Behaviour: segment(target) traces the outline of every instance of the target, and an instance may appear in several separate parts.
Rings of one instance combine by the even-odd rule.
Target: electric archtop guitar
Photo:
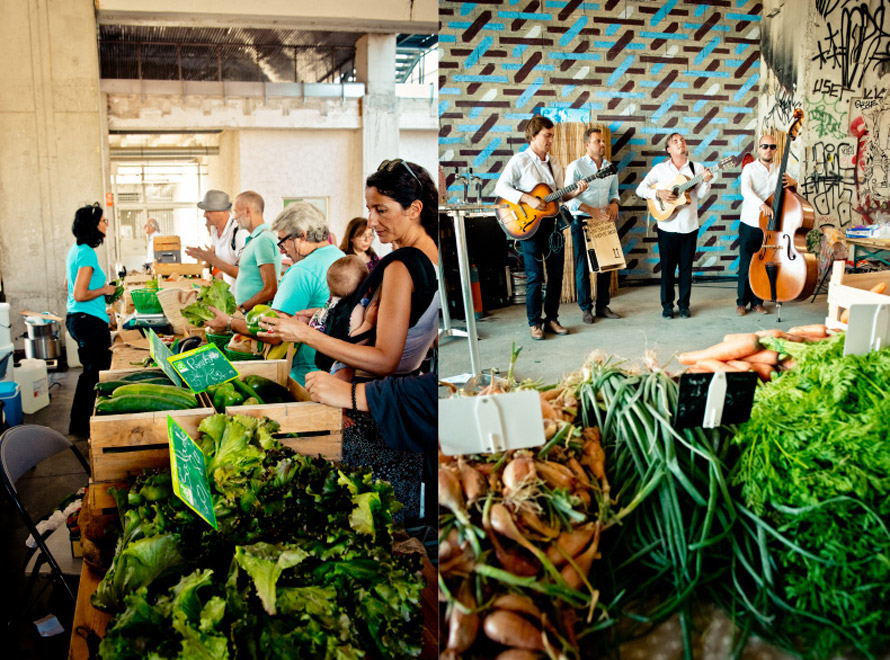
[[[511,238],[519,240],[525,240],[534,236],[543,219],[556,216],[559,212],[558,200],[574,190],[580,181],[590,181],[616,174],[618,170],[613,163],[593,174],[556,191],[552,191],[549,185],[540,183],[527,193],[545,202],[546,206],[543,210],[537,210],[522,202],[515,204],[501,198],[497,200],[497,204],[500,208],[496,209],[498,219],[504,232]]]
[[[690,179],[679,173],[674,180],[665,186],[653,187],[659,190],[670,190],[678,197],[672,202],[656,198],[647,200],[649,211],[652,217],[659,221],[664,221],[669,219],[677,208],[690,204],[691,196],[687,191],[700,184],[703,180],[704,170]],[[720,170],[735,166],[738,162],[738,158],[730,156],[722,159],[714,169]]]

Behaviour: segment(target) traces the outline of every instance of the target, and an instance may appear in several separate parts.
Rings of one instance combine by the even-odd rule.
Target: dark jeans
[[[574,270],[578,304],[582,311],[588,311],[592,309],[593,305],[590,292],[590,270],[587,255],[586,241],[583,231],[583,223],[590,218],[579,216],[571,223],[571,233],[573,244],[573,254]],[[596,311],[601,311],[609,305],[610,299],[609,289],[611,282],[611,272],[599,272],[596,279]]]
[[[66,327],[68,332],[78,345],[78,357],[84,369],[78,380],[70,414],[69,433],[85,435],[89,432],[89,420],[92,414],[96,397],[95,386],[99,379],[99,372],[110,368],[112,356],[110,349],[111,343],[110,331],[107,322],[89,314],[77,312],[66,315]]]
[[[557,320],[558,316],[564,266],[564,242],[561,236],[553,240],[559,244],[559,249],[551,251],[551,238],[555,228],[554,218],[543,219],[534,237],[519,242],[527,277],[526,290],[526,303],[528,323],[530,326],[552,320]],[[544,270],[546,266],[548,286],[543,304],[544,317],[542,319],[542,290],[544,282]]]
[[[674,297],[675,270],[677,270],[678,297],[677,302],[679,309],[689,309],[692,278],[692,270],[698,230],[684,234],[664,231],[657,227],[661,271],[661,303],[664,310],[673,310]]]
[[[749,269],[752,257],[761,249],[763,241],[763,233],[761,229],[752,227],[740,222],[739,229],[739,269],[737,291],[737,306],[752,306],[763,305],[763,300],[754,295],[749,282]]]

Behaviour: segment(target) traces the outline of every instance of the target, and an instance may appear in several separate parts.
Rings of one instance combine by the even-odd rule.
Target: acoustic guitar
[[[692,197],[688,191],[703,182],[704,170],[701,173],[691,178],[678,174],[673,181],[668,184],[659,187],[653,186],[656,190],[669,190],[678,197],[672,202],[666,201],[659,198],[647,199],[650,215],[658,221],[667,221],[677,209],[690,203]],[[728,157],[721,160],[716,167],[711,169],[721,170],[737,165],[738,157]]]
[[[511,238],[519,240],[526,240],[534,236],[543,219],[556,216],[559,212],[558,200],[574,190],[581,181],[591,181],[616,174],[618,170],[613,163],[595,173],[553,192],[549,185],[542,183],[535,186],[528,194],[544,201],[547,206],[542,210],[537,210],[522,202],[515,204],[502,198],[498,199],[496,212],[503,231]]]

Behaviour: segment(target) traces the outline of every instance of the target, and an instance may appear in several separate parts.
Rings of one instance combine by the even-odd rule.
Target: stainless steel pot
[[[43,337],[33,338],[29,337],[25,339],[25,353],[27,358],[31,359],[35,359],[49,360],[58,358],[61,354],[61,342],[57,335],[56,337]]]
[[[38,323],[26,317],[25,321],[28,339],[54,338],[58,340],[60,328],[59,322],[50,320],[44,323],[42,317]]]

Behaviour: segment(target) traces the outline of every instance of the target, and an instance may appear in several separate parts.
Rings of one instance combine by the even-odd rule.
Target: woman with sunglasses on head
[[[340,249],[347,255],[355,254],[365,262],[369,271],[371,271],[379,263],[380,259],[371,246],[374,236],[374,231],[370,227],[367,219],[360,217],[356,217],[349,221]]]
[[[325,216],[314,206],[306,202],[297,202],[286,207],[273,222],[272,231],[277,232],[279,249],[294,262],[281,278],[270,308],[288,315],[304,310],[323,307],[330,295],[326,278],[327,272],[332,263],[345,255],[334,245],[328,243],[328,225]],[[315,369],[315,348],[305,344],[298,347],[292,363],[291,376],[302,385],[307,372]],[[249,336],[250,332],[244,319],[230,317],[223,312],[211,307],[216,317],[205,325],[213,332],[232,331]],[[280,343],[276,337],[260,336],[261,340],[271,343]]]
[[[397,159],[384,162],[366,181],[365,199],[369,213],[368,224],[382,243],[397,243],[399,247],[383,258],[354,297],[378,302],[376,328],[370,333],[352,337],[322,333],[308,326],[303,314],[288,319],[263,317],[259,323],[272,337],[308,344],[331,360],[355,368],[357,376],[352,382],[352,399],[358,382],[386,376],[416,374],[436,337],[438,320],[438,289],[436,280],[438,216],[438,199],[435,185],[426,170],[414,163]],[[423,454],[390,449],[383,443],[371,418],[353,408],[350,415],[356,424],[344,429],[343,462],[372,467],[376,477],[389,480],[396,490],[397,499],[407,506],[400,518],[416,518],[419,511],[420,481]],[[357,300],[345,298],[347,307]]]
[[[84,436],[89,435],[89,420],[93,410],[96,396],[94,388],[99,379],[99,372],[109,369],[112,357],[110,349],[111,341],[105,295],[114,295],[116,286],[106,283],[106,276],[100,265],[95,250],[104,240],[108,226],[101,207],[97,203],[77,209],[71,230],[76,239],[66,255],[67,310],[66,329],[78,346],[78,357],[84,369],[78,380],[70,414],[69,434]]]

